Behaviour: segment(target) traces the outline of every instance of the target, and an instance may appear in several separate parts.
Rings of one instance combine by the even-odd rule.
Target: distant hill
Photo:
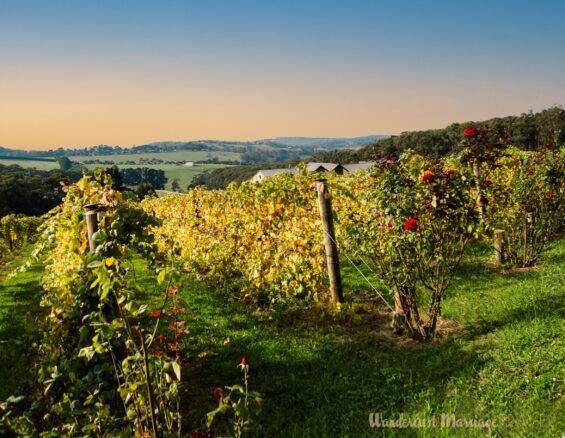
[[[230,152],[238,154],[240,164],[265,163],[275,161],[297,160],[306,158],[317,152],[326,152],[341,148],[358,148],[385,137],[372,135],[363,137],[349,138],[323,138],[289,137],[243,142],[215,140],[202,140],[186,142],[172,141],[163,141],[129,147],[101,145],[84,148],[61,148],[44,151],[29,151],[9,149],[0,147],[0,156],[25,158],[30,157],[39,158],[44,157],[55,158],[64,156],[73,157],[120,155],[132,155],[139,154],[187,151],[222,152]]]
[[[387,135],[370,135],[366,136],[349,138],[327,138],[305,137],[278,137],[271,139],[258,140],[261,142],[270,143],[275,143],[287,146],[301,147],[322,148],[334,148],[364,146],[368,144],[388,137]]]

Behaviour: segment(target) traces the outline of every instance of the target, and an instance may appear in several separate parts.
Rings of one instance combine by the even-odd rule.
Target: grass
[[[563,370],[565,354],[565,291],[563,279],[565,272],[565,240],[560,240],[543,257],[540,268],[529,272],[506,274],[489,265],[492,251],[482,246],[471,248],[459,270],[444,304],[445,326],[455,328],[428,346],[390,337],[386,319],[381,318],[382,307],[366,294],[356,293],[355,300],[359,305],[357,323],[346,317],[340,322],[314,311],[256,313],[213,290],[195,286],[185,287],[184,294],[190,309],[187,317],[191,330],[188,347],[189,378],[197,395],[192,413],[193,418],[201,418],[214,404],[211,387],[239,382],[240,376],[236,367],[244,354],[251,364],[251,387],[263,394],[265,401],[254,433],[259,436],[489,436],[559,436],[565,429]],[[370,428],[368,418],[370,412],[381,413],[384,418],[398,418],[400,414],[411,419],[436,420],[437,428],[399,429]],[[441,428],[442,413],[464,420],[491,422],[492,428]],[[362,280],[349,269],[345,269],[346,283],[355,291],[363,288]]]
[[[391,336],[384,308],[351,268],[344,269],[345,283],[357,307],[355,317],[346,312],[338,317],[315,308],[287,308],[261,312],[230,299],[225,293],[194,282],[184,276],[182,295],[188,310],[185,314],[191,332],[184,340],[187,420],[194,429],[217,403],[212,388],[241,382],[241,374],[236,366],[244,355],[250,362],[250,388],[261,392],[265,401],[251,435],[272,437],[349,436],[420,436],[510,436],[527,437],[560,436],[565,430],[564,386],[565,332],[565,238],[550,245],[541,259],[539,269],[506,273],[491,265],[492,252],[484,246],[472,246],[462,262],[443,305],[443,334],[436,341],[424,345]],[[26,311],[37,304],[39,268],[4,282],[0,293],[0,335],[27,342],[33,331],[33,320],[25,321]],[[403,418],[436,421],[436,428],[370,428],[369,413],[380,413],[386,419]],[[139,283],[144,287],[150,308],[157,307],[162,291],[156,288],[148,270],[139,259],[135,263]],[[476,420],[492,423],[490,428],[441,427],[441,413],[455,416],[459,420]],[[20,364],[19,356],[1,344],[2,364]],[[14,380],[12,372],[3,370],[2,377]],[[14,377],[24,382],[25,372]]]
[[[41,264],[35,263],[26,271],[10,279],[10,273],[28,256],[29,248],[24,248],[0,261],[0,383],[0,400],[4,400],[8,395],[23,393],[32,383],[29,370],[35,356],[33,345],[40,335],[37,329],[36,319],[41,317],[39,310],[39,301],[42,289],[39,282],[42,270]]]

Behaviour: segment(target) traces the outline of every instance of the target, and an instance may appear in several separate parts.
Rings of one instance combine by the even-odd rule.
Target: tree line
[[[412,149],[420,154],[436,158],[442,157],[451,153],[462,151],[463,145],[461,141],[465,128],[471,125],[481,129],[489,129],[505,143],[526,151],[538,149],[548,142],[564,143],[565,137],[565,110],[557,106],[536,113],[530,111],[519,116],[511,116],[500,118],[494,118],[480,122],[454,123],[443,129],[407,132],[374,142],[358,150],[348,150],[344,149],[316,154],[312,156],[312,161],[350,163],[361,161],[369,161],[392,156],[396,157],[407,149]]]

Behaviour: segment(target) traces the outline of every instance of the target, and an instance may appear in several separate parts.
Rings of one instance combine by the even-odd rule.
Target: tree
[[[172,185],[171,183],[172,191],[178,192],[182,191],[181,190],[178,178],[175,178],[172,183]]]

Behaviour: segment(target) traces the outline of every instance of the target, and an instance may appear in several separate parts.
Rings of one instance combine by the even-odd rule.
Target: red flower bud
[[[476,138],[480,134],[478,129],[472,126],[465,129],[465,131],[464,136],[465,134],[465,138]]]
[[[450,169],[447,171],[447,175],[451,175],[455,173],[455,170],[454,169]]]
[[[428,172],[423,175],[422,180],[424,184],[433,183],[435,179],[435,175],[429,172]]]
[[[404,224],[404,229],[407,231],[416,231],[418,227],[418,223],[416,219],[412,218],[409,218]]]
[[[528,167],[527,171],[527,175],[532,175],[533,173],[533,169],[530,167]]]
[[[152,312],[148,315],[152,318],[155,318],[160,316],[161,312],[160,310],[156,310]]]
[[[553,143],[550,141],[546,143],[545,146],[545,147],[549,149],[553,147]]]
[[[546,197],[549,198],[551,197],[552,193],[549,191],[546,192]]]
[[[248,364],[248,362],[245,356],[243,357],[242,357],[241,361],[241,365],[243,366],[247,366]]]
[[[155,340],[156,340],[160,343],[166,342],[168,337],[163,334],[158,334],[160,335],[155,336]]]
[[[493,183],[492,182],[490,179],[486,178],[484,181],[484,185],[488,187],[489,186]]]

